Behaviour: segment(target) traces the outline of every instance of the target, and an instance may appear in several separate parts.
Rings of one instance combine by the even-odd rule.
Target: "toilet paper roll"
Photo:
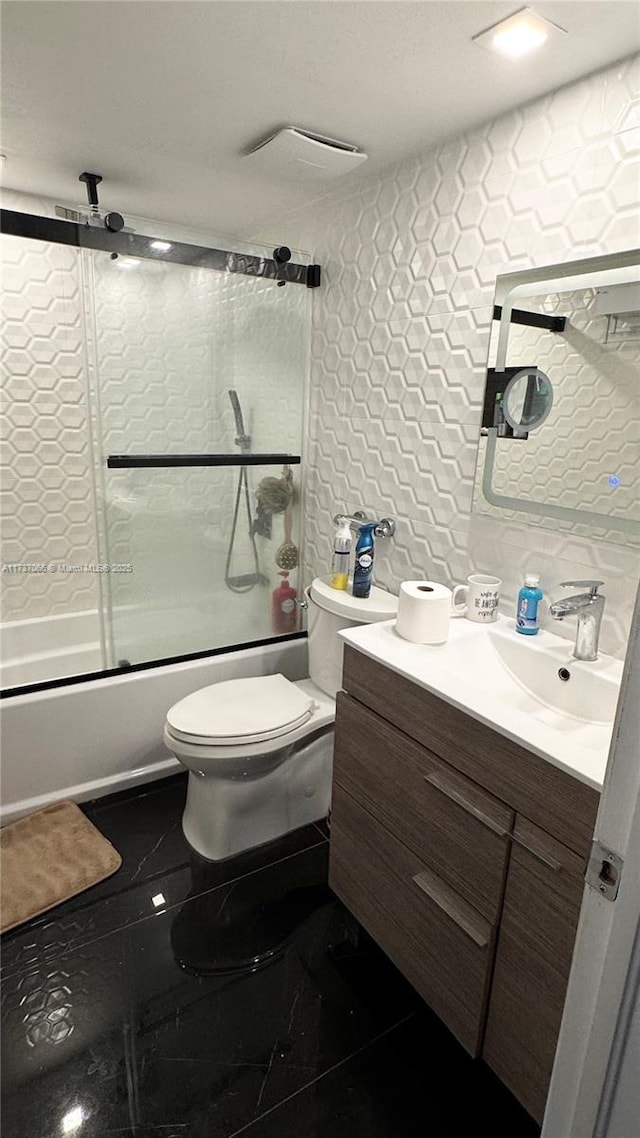
[[[396,628],[399,635],[411,642],[428,645],[444,643],[448,636],[452,602],[452,592],[447,586],[431,581],[408,581],[400,584]]]

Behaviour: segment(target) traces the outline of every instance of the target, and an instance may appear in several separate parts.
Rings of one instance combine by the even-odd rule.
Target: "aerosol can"
[[[359,537],[356,546],[353,585],[353,597],[368,598],[370,594],[373,575],[374,547],[374,533],[377,523],[361,524]]]

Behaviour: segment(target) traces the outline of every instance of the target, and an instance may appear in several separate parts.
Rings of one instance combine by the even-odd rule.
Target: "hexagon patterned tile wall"
[[[55,568],[61,564],[96,564],[98,556],[88,414],[86,358],[80,256],[75,248],[3,235],[0,244],[3,271],[2,314],[5,333],[2,355],[2,436],[3,458],[2,483],[2,618],[7,621],[95,609],[98,604],[98,579],[90,573],[66,573]]]
[[[393,514],[399,519],[395,540],[377,543],[377,581],[395,591],[403,578],[428,577],[449,583],[462,581],[471,570],[498,572],[504,581],[503,608],[511,614],[524,571],[540,570],[546,592],[557,596],[558,582],[571,577],[604,577],[608,599],[602,638],[603,649],[623,655],[639,572],[637,552],[607,543],[472,514],[474,473],[495,279],[500,274],[638,246],[638,165],[640,117],[639,61],[637,57],[559,91],[391,168],[386,175],[335,192],[288,220],[289,230],[323,266],[325,286],[314,295],[306,529],[307,577],[326,571],[331,554],[332,514],[362,506],[376,515]],[[553,623],[553,630],[573,637],[572,622]]]

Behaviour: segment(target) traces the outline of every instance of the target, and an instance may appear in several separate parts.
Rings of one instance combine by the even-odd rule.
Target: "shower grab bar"
[[[301,463],[301,456],[287,453],[264,453],[196,454],[177,454],[109,455],[106,461],[107,469],[151,468],[224,466],[245,466],[296,465]]]
[[[353,515],[337,514],[333,517],[333,523],[337,526],[347,521],[352,529],[359,529],[363,524],[372,523],[374,519],[367,518],[366,514],[362,511],[356,511]],[[395,519],[386,517],[381,519],[376,523],[376,527],[374,532],[376,537],[393,537],[396,529],[396,523]]]

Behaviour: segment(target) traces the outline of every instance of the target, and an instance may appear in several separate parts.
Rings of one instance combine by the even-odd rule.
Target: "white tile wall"
[[[600,542],[471,515],[473,479],[495,279],[498,274],[630,248],[639,245],[638,185],[639,59],[635,58],[548,96],[390,169],[386,175],[330,195],[288,221],[294,240],[310,248],[323,267],[324,286],[314,294],[311,409],[308,447],[307,576],[328,570],[335,510],[363,507],[373,514],[395,514],[399,523],[395,540],[377,543],[377,580],[393,590],[405,577],[428,576],[452,583],[475,569],[492,570],[506,579],[504,610],[511,613],[515,592],[526,569],[542,571],[544,588],[555,596],[558,582],[569,576],[603,575],[609,596],[601,645],[607,651],[623,654],[639,570],[637,555]],[[571,625],[554,623],[554,631],[572,637]]]
[[[2,450],[2,618],[7,621],[87,610],[98,606],[98,583],[96,575],[55,571],[12,573],[6,566],[98,563],[98,557],[88,415],[87,375],[79,251],[72,248],[2,235],[0,242],[3,284],[1,303],[4,335],[1,360],[2,392],[0,398]]]

